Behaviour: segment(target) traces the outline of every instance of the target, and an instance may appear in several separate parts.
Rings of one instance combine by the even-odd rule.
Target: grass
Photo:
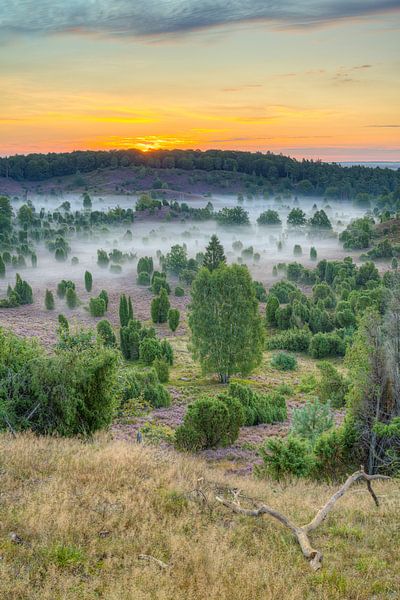
[[[398,482],[381,482],[374,487],[381,498],[381,507],[376,509],[364,487],[356,487],[340,501],[328,519],[312,536],[313,543],[325,553],[324,569],[313,574],[289,532],[269,518],[255,519],[234,515],[214,501],[214,487],[240,488],[244,494],[261,499],[285,513],[298,523],[307,522],[333,490],[331,486],[300,481],[282,484],[229,477],[209,468],[197,458],[163,453],[154,448],[110,441],[104,436],[88,442],[21,435],[15,439],[4,433],[0,438],[0,471],[2,482],[0,497],[0,598],[37,600],[82,600],[104,598],[108,600],[259,600],[283,598],[287,600],[349,600],[392,599],[398,597],[400,582],[400,530],[398,524],[400,505]],[[139,554],[148,554],[170,565],[164,571],[151,562],[138,560]],[[191,492],[200,486],[204,491],[209,503],[199,502]],[[22,543],[14,543],[9,536],[12,531],[21,537]]]

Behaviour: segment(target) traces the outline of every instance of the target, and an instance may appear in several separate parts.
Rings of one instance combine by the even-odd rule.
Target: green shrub
[[[119,318],[121,327],[126,327],[128,324],[130,319],[129,312],[128,302],[125,294],[120,295],[119,308]]]
[[[67,331],[69,330],[69,323],[67,319],[63,314],[59,314],[58,317],[59,328],[64,330]]]
[[[309,331],[303,330],[292,330],[292,329],[270,337],[266,341],[266,346],[268,350],[285,350],[295,352],[308,352],[310,341],[312,336]]]
[[[293,389],[289,384],[285,383],[282,383],[277,386],[276,391],[279,395],[290,396],[292,396],[294,394],[294,390]]]
[[[233,381],[229,386],[228,391],[228,396],[236,399],[241,403],[244,413],[244,425],[249,426],[265,423],[271,423],[283,421],[287,418],[287,411],[286,402],[284,396],[276,393],[264,394],[258,394],[248,386],[243,385]]]
[[[327,361],[322,361],[317,366],[321,373],[321,377],[316,388],[316,393],[322,402],[327,402],[329,401],[334,408],[342,408],[345,404],[345,398],[349,388],[349,383],[347,379],[345,379],[333,365]]]
[[[139,273],[137,279],[137,284],[143,286],[149,286],[150,284],[150,274],[147,272],[143,271]]]
[[[184,289],[182,287],[178,286],[176,288],[175,286],[174,295],[177,297],[183,297],[185,294]]]
[[[18,304],[23,305],[33,304],[33,294],[31,286],[25,281],[21,279],[20,275],[17,272],[16,277],[16,282],[14,288],[14,292],[18,300]]]
[[[98,297],[101,299],[103,299],[105,307],[105,311],[109,310],[108,309],[108,307],[109,299],[108,294],[106,290],[102,289]]]
[[[271,367],[284,371],[296,370],[297,366],[297,361],[295,357],[284,352],[280,352],[272,357],[271,362]]]
[[[309,443],[290,434],[287,438],[274,437],[268,438],[264,445],[260,448],[260,453],[263,460],[263,466],[260,471],[278,480],[280,480],[288,476],[302,477],[306,477],[310,475],[314,466],[314,460],[311,452]]]
[[[316,398],[306,402],[305,406],[293,410],[292,419],[291,432],[296,436],[307,440],[313,446],[317,438],[325,431],[332,428],[334,424],[333,416],[329,403],[322,403]]]
[[[54,296],[52,292],[50,290],[46,289],[45,298],[45,306],[47,310],[53,310],[55,306]]]
[[[345,341],[336,333],[325,333],[319,332],[314,335],[310,341],[309,352],[313,358],[325,358],[329,356],[343,356],[345,353]]]
[[[142,272],[146,272],[150,277],[150,275],[153,271],[154,267],[153,266],[153,261],[152,257],[141,257],[138,262],[137,267],[137,272],[139,275],[139,277]]]
[[[176,431],[176,444],[179,450],[198,450],[202,448],[209,448],[221,446],[225,446],[234,441],[233,436],[238,434],[237,422],[240,422],[240,412],[238,414],[234,411],[240,411],[239,403],[232,403],[229,409],[229,402],[218,398],[211,398],[205,397],[196,400],[189,405],[183,423]],[[231,422],[233,417],[234,423]]]
[[[90,434],[109,425],[114,415],[116,404],[116,397],[114,392],[116,371],[116,357],[114,352],[96,345],[81,347],[71,347],[65,350],[58,349],[55,355],[47,355],[42,347],[27,340],[20,340],[12,334],[2,334],[6,355],[1,353],[2,344],[0,342],[0,368],[3,384],[0,388],[0,406],[5,407],[8,420],[17,431],[29,428],[40,434],[57,434],[67,436],[82,434]]]
[[[72,281],[68,280],[62,280],[57,286],[57,296],[61,299],[65,298],[66,292],[69,287],[70,287],[75,290],[75,285]]]
[[[314,470],[315,476],[330,479],[336,479],[343,476],[359,467],[362,458],[357,452],[355,445],[358,438],[358,433],[355,428],[353,421],[350,417],[346,417],[344,423],[338,428],[333,428],[321,434],[317,439],[314,446],[315,468]]]
[[[161,351],[160,344],[159,340],[152,338],[145,338],[140,342],[139,351],[139,355],[141,360],[147,365],[151,365],[155,360],[161,356]]]
[[[73,309],[77,308],[78,302],[78,298],[75,289],[71,287],[68,287],[66,291],[66,301],[68,308]]]
[[[168,314],[170,307],[170,303],[168,297],[167,291],[165,289],[161,289],[159,296],[153,299],[151,305],[151,315],[153,323],[163,323],[167,322],[168,318]]]
[[[98,322],[96,327],[98,335],[105,347],[116,347],[116,337],[109,321],[105,319]]]
[[[100,317],[104,316],[106,310],[105,303],[103,299],[103,298],[98,297],[96,298],[91,298],[89,302],[89,309],[91,316],[96,317]]]
[[[84,278],[85,288],[87,292],[90,292],[92,290],[93,280],[92,274],[88,271],[85,271]]]
[[[153,363],[153,366],[157,373],[159,381],[162,383],[167,383],[169,380],[169,365],[165,358],[156,358]]]
[[[130,320],[126,326],[122,326],[120,330],[120,347],[122,354],[126,360],[130,361],[139,359],[139,349],[140,339],[139,332],[141,328],[140,321]]]
[[[297,391],[303,393],[308,394],[312,392],[315,392],[317,384],[316,376],[312,373],[308,373],[303,375],[300,379],[300,381],[297,387]]]
[[[155,294],[159,294],[162,288],[166,289],[168,295],[169,293],[170,295],[170,287],[167,281],[166,282],[166,278],[165,274],[159,274],[154,277],[152,277],[152,284],[151,282],[152,292]]]
[[[171,331],[175,332],[179,324],[180,317],[180,313],[178,309],[173,309],[173,308],[168,311],[168,321],[169,327]]]
[[[288,305],[282,307],[278,307],[275,314],[276,323],[279,329],[286,330],[291,328],[292,324],[292,314],[293,310],[292,305],[288,304]]]
[[[174,357],[173,349],[171,345],[167,340],[163,339],[160,343],[161,356],[165,359],[170,366],[172,366],[173,365]]]
[[[267,300],[266,307],[266,318],[267,324],[271,325],[272,326],[276,326],[277,324],[276,314],[277,310],[279,307],[279,301],[276,296],[270,295],[269,295]]]
[[[138,371],[132,369],[124,371],[121,384],[121,401],[123,406],[133,399],[138,401],[142,400],[154,408],[168,407],[171,403],[171,399],[168,392],[159,381],[156,371],[153,368],[145,371]]]
[[[97,251],[97,263],[100,267],[104,268],[108,266],[109,262],[109,257],[106,251],[100,249],[98,250]]]

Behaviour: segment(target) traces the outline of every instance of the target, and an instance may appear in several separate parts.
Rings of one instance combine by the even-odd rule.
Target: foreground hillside
[[[400,503],[398,483],[392,482],[375,483],[374,487],[381,500],[381,507],[376,509],[365,487],[356,485],[338,503],[326,521],[312,536],[313,544],[324,552],[324,567],[316,573],[312,572],[289,531],[271,519],[236,516],[215,501],[215,495],[237,487],[244,494],[268,503],[301,524],[310,519],[336,488],[303,481],[282,485],[268,481],[228,478],[205,467],[200,461],[136,445],[99,439],[92,443],[28,436],[11,437],[5,434],[0,439],[0,470],[2,481],[0,500],[0,598],[29,599],[172,599],[247,600],[276,598],[295,599],[345,599],[397,598],[400,587],[399,531],[398,518]],[[165,562],[168,568],[161,568],[153,561],[138,559],[142,553]]]

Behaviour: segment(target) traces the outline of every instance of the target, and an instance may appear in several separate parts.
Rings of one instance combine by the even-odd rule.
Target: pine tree
[[[123,355],[126,360],[137,360],[139,357],[139,352],[140,338],[139,334],[141,327],[141,325],[139,321],[130,320],[126,326],[121,327],[120,332],[120,348]]]
[[[212,271],[218,267],[222,263],[226,263],[226,258],[224,254],[224,249],[217,236],[213,234],[207,247],[206,250],[203,262],[203,266],[207,268]]]
[[[71,309],[73,309],[77,307],[78,303],[78,298],[76,292],[72,287],[68,287],[66,293],[66,300],[67,306]]]
[[[109,310],[108,309],[108,307],[109,299],[108,294],[106,290],[101,290],[101,291],[98,297],[104,300],[105,307],[105,311]]]
[[[266,307],[266,320],[268,324],[272,326],[276,326],[277,325],[276,314],[277,310],[279,307],[279,303],[278,299],[274,296],[273,295],[269,295],[267,300]]]
[[[92,275],[89,271],[86,271],[84,276],[85,288],[87,292],[90,292],[92,289],[93,280]]]
[[[15,292],[21,305],[32,304],[33,302],[33,294],[31,286],[25,281],[21,279],[20,275],[16,273],[16,284],[14,288],[14,292]]]
[[[129,312],[127,299],[125,295],[126,294],[122,294],[120,298],[119,309],[119,315],[120,323],[121,327],[125,327],[128,325],[129,319]]]
[[[100,321],[97,325],[97,332],[105,347],[115,347],[116,343],[116,338],[110,322],[105,319]]]
[[[53,293],[50,290],[46,289],[45,298],[45,306],[47,310],[53,310],[55,306],[54,297]]]
[[[69,331],[69,323],[67,319],[63,314],[59,314],[58,316],[58,320],[60,328],[66,331]]]
[[[0,278],[4,278],[6,273],[6,269],[5,264],[0,254]]]
[[[170,308],[170,304],[167,292],[163,287],[160,292],[159,296],[153,299],[151,305],[151,316],[154,323],[163,323],[167,322],[168,318],[168,312]]]
[[[180,317],[180,313],[178,309],[173,309],[173,308],[169,310],[168,315],[168,321],[170,329],[174,332],[177,328],[179,324]]]

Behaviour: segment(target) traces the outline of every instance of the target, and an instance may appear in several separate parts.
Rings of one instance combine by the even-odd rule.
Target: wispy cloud
[[[168,34],[183,34],[197,30],[237,23],[250,22],[266,22],[278,27],[304,27],[319,26],[354,18],[366,17],[400,10],[400,0],[312,0],[220,0],[112,0],[10,0],[0,4],[0,34],[36,33],[81,32],[97,33],[113,36],[162,36]]]
[[[373,128],[400,128],[400,124],[375,124],[371,125],[366,125],[366,127]]]

